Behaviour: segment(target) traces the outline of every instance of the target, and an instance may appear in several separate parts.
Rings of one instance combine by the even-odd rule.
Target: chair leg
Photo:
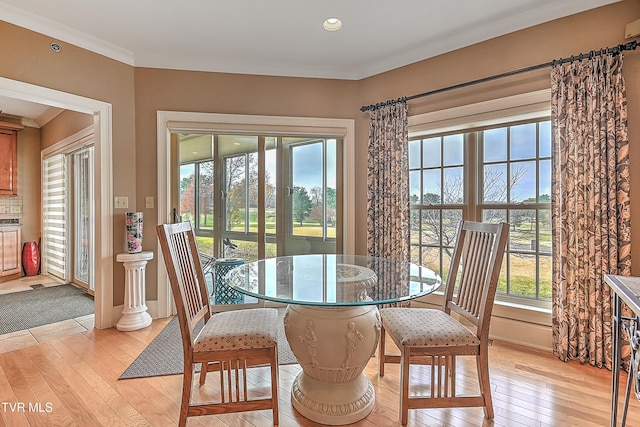
[[[209,366],[209,362],[202,362],[201,364],[201,368],[200,372],[199,381],[200,386],[204,385],[206,380],[206,376],[208,371]]]
[[[379,376],[382,377],[384,376],[385,360],[385,336],[386,336],[384,327],[382,325],[381,329],[379,343]]]
[[[407,424],[408,420],[409,379],[410,355],[410,350],[404,346],[401,350],[400,375],[400,382],[401,386],[400,397],[400,406],[399,410],[400,414],[400,422],[403,426]]]
[[[193,378],[193,367],[192,363],[186,362],[184,367],[183,382],[182,399],[179,420],[178,427],[185,427],[188,415],[191,397],[191,393]]]
[[[273,422],[274,426],[278,426],[279,422],[278,390],[279,388],[278,363],[278,356],[277,347],[272,348],[271,373],[271,384],[272,404]]]
[[[487,352],[481,352],[476,358],[479,384],[481,394],[484,400],[484,411],[486,419],[492,419],[494,416],[492,401],[489,375],[488,356]]]

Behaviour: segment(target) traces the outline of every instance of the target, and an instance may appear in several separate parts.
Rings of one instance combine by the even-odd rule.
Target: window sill
[[[551,326],[551,308],[539,307],[511,302],[497,300],[494,305],[493,314],[494,316],[545,326]]]

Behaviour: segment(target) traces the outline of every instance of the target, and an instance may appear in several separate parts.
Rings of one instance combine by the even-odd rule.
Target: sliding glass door
[[[92,135],[66,147],[63,151],[44,158],[42,162],[43,204],[42,273],[51,275],[64,282],[72,282],[87,289],[90,294],[95,290],[94,277],[94,220],[95,216],[94,205],[94,153]]]
[[[341,253],[341,207],[337,202],[341,193],[338,165],[341,161],[340,140],[329,137],[288,136],[252,134],[191,134],[177,134],[179,165],[179,198],[176,208],[176,220],[191,221],[195,228],[200,253],[206,258],[239,258],[246,262],[277,256],[316,253]],[[244,297],[244,304],[250,300]]]
[[[73,235],[72,243],[74,255],[72,259],[73,267],[73,282],[92,291],[95,289],[93,281],[94,267],[93,249],[94,245],[94,226],[93,222],[94,214],[93,156],[94,147],[87,147],[69,156],[72,173],[72,186],[73,190],[69,199],[73,206]]]
[[[226,257],[239,257],[247,261],[283,255],[341,252],[339,233],[341,222],[341,211],[338,200],[340,178],[337,165],[340,160],[340,141],[334,138],[285,137],[254,135],[234,135],[180,134],[179,139],[179,201],[176,210],[178,220],[194,222],[200,251],[217,258]]]

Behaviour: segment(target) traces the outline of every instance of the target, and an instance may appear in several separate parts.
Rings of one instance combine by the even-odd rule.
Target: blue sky
[[[525,172],[512,189],[512,201],[519,201],[531,197],[535,197],[536,191],[536,167],[539,167],[540,183],[539,195],[550,194],[551,163],[549,159],[542,160],[536,164],[535,159],[538,149],[540,158],[550,157],[551,151],[551,139],[550,122],[540,122],[540,145],[536,146],[536,123],[493,129],[484,131],[484,162],[494,164],[488,168],[496,168],[506,170],[506,162],[510,159],[512,175],[518,168]],[[464,145],[463,140],[463,134],[445,136],[442,143],[439,137],[426,139],[419,141],[412,141],[409,145],[410,168],[429,167],[434,167],[438,168],[421,175],[415,171],[411,175],[411,194],[420,195],[420,189],[416,187],[423,181],[423,192],[436,192],[441,185],[439,168],[441,164],[448,167],[446,170],[449,176],[461,176],[462,168],[452,166],[462,166]],[[422,160],[420,156],[420,149],[422,145]],[[510,132],[509,139],[506,132]]]
[[[322,144],[312,144],[297,146],[293,148],[293,185],[305,187],[308,190],[314,187],[322,187]],[[335,160],[336,144],[336,140],[327,140],[327,187],[332,188],[336,188],[336,164]]]

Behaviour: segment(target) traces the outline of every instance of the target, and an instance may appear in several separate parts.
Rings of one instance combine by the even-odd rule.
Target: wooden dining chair
[[[261,308],[221,312],[212,315],[209,299],[193,229],[190,222],[184,223],[157,225],[157,232],[177,311],[181,332],[184,356],[184,371],[179,426],[185,426],[187,417],[268,409],[272,410],[274,425],[278,425],[278,392],[277,309]],[[207,372],[217,371],[219,378],[220,398],[212,402],[192,402],[194,367],[197,363],[201,363],[200,386],[205,384]],[[258,365],[270,365],[271,397],[249,396],[247,384],[247,369]],[[203,326],[197,330],[203,320]]]
[[[382,328],[379,349],[379,376],[384,376],[385,363],[400,363],[400,421],[403,426],[408,422],[408,409],[483,406],[486,418],[493,418],[493,414],[488,365],[489,327],[496,289],[508,235],[508,223],[492,224],[464,221],[460,225],[447,279],[442,309],[388,307],[381,309]],[[474,395],[456,395],[456,380],[455,373],[457,356],[475,356],[480,394]],[[411,364],[431,365],[428,397],[409,394]],[[386,354],[385,343],[385,331],[400,350],[400,354]]]

